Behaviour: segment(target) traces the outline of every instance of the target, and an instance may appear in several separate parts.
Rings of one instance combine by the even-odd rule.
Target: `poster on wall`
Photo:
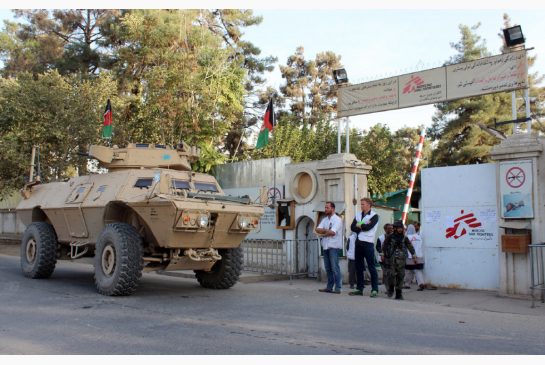
[[[501,162],[499,167],[500,171],[499,173],[501,202],[501,214],[502,218],[534,218],[533,208],[532,189],[533,184],[532,173],[532,160],[522,160],[518,161]]]

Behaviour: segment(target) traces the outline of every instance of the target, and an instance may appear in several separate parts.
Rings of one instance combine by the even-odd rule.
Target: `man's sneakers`
[[[355,290],[351,292],[348,294],[351,296],[363,296],[363,291],[361,290]]]
[[[370,296],[372,298],[374,298],[378,296],[378,291],[376,290],[372,290]]]

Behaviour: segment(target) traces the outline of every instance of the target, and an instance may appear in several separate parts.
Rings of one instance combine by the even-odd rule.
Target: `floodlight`
[[[525,43],[525,39],[522,32],[521,27],[522,26],[517,25],[503,30],[505,40],[507,47],[512,47],[520,44],[524,44]]]
[[[333,70],[333,74],[335,82],[337,85],[341,84],[348,83],[348,79],[346,71],[344,68],[340,68],[340,69]]]

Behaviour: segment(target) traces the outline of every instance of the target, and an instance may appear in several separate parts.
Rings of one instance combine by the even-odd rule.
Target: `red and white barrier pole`
[[[410,204],[410,201],[413,189],[414,183],[418,169],[419,162],[422,154],[422,150],[425,136],[425,129],[421,130],[419,142],[417,147],[416,156],[412,167],[409,186],[406,197],[401,219],[404,225],[405,224]]]

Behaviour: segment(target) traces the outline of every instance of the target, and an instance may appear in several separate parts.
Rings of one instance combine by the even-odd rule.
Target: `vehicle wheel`
[[[105,226],[98,238],[95,249],[94,268],[94,281],[98,292],[104,295],[114,296],[129,295],[135,291],[142,273],[143,267],[143,246],[142,239],[134,227],[125,223],[113,223]]]
[[[222,260],[217,261],[209,272],[203,271],[195,271],[196,277],[199,283],[202,287],[214,289],[227,289],[233,286],[238,280],[242,269],[243,259],[243,255],[242,248],[238,247],[238,248],[219,250],[219,254],[222,256]]]
[[[57,260],[57,238],[53,227],[49,224],[45,222],[34,222],[27,227],[22,238],[20,250],[20,259],[22,272],[26,277],[33,278],[49,278],[52,274],[55,268]]]

